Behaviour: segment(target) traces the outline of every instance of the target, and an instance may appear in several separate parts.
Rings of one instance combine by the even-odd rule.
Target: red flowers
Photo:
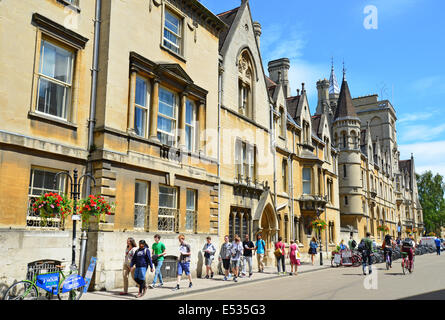
[[[103,197],[99,195],[95,196],[90,194],[86,199],[82,200],[80,204],[79,212],[82,216],[82,220],[84,225],[88,224],[89,218],[92,216],[98,218],[102,217],[103,220],[105,215],[111,215],[114,204],[109,204]]]
[[[64,195],[62,196],[56,193],[50,192],[49,193],[45,193],[38,197],[32,205],[32,209],[34,213],[39,213],[39,215],[42,219],[42,223],[45,225],[47,222],[47,218],[53,218],[59,216],[61,219],[63,224],[65,220],[66,215],[71,214],[72,208],[71,201]]]

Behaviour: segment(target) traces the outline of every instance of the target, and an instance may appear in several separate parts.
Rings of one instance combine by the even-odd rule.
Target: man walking
[[[166,248],[164,244],[160,241],[161,237],[158,233],[154,237],[154,239],[155,243],[153,243],[152,248],[152,260],[153,260],[156,267],[154,276],[153,283],[149,285],[149,288],[152,289],[156,286],[156,283],[159,276],[159,287],[163,287],[163,282],[161,270],[166,252],[165,253]]]
[[[178,236],[178,239],[180,243],[179,250],[180,254],[178,262],[178,271],[177,282],[176,287],[172,290],[177,290],[181,289],[179,284],[183,273],[184,273],[188,276],[189,282],[189,288],[193,287],[192,286],[192,279],[190,271],[190,264],[191,248],[189,244],[185,243],[185,236],[182,234]]]
[[[435,241],[437,253],[437,255],[440,255],[441,247],[441,240],[438,238],[436,238]]]
[[[264,272],[264,265],[263,260],[265,252],[265,242],[262,238],[262,236],[263,235],[259,234],[257,235],[257,239],[254,250],[256,250],[258,266],[258,272]]]
[[[224,281],[227,281],[229,273],[230,265],[231,251],[232,245],[229,241],[229,237],[226,235],[224,238],[224,242],[221,247],[220,251],[219,260],[222,261],[225,276],[224,277]]]
[[[237,278],[239,274],[239,271],[240,259],[243,252],[243,248],[240,239],[241,238],[237,235],[236,234],[235,239],[235,240],[232,245],[231,251],[232,271],[232,272],[234,276],[234,282],[238,282]]]
[[[366,236],[366,237],[362,239],[359,245],[359,249],[362,253],[363,267],[363,274],[366,275],[366,266],[368,263],[369,274],[373,273],[372,272],[372,259],[371,257],[372,253],[372,249],[373,243],[370,237],[371,237],[371,233],[367,231]]]
[[[242,244],[244,251],[243,250],[244,263],[242,273],[244,277],[246,274],[246,266],[248,263],[249,267],[249,279],[252,275],[252,253],[255,247],[255,246],[252,241],[249,240],[249,236],[246,233],[245,238],[245,239]]]
[[[211,273],[210,278],[213,278],[214,273],[211,266],[213,261],[216,250],[215,246],[211,243],[211,238],[209,235],[206,239],[207,241],[202,250],[203,250],[205,259],[206,273],[205,279],[209,279],[209,272]]]

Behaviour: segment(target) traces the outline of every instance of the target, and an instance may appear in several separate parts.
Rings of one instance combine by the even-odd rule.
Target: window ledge
[[[177,58],[178,59],[184,62],[185,64],[186,62],[186,61],[185,57],[180,54],[179,54],[168,48],[162,44],[160,44],[160,48],[165,51],[166,51],[170,54],[171,54]]]
[[[45,122],[52,124],[58,125],[66,128],[71,129],[76,131],[78,127],[77,125],[71,122],[60,119],[54,118],[50,116],[46,116],[42,114],[35,112],[29,111],[28,114],[28,118]]]
[[[75,11],[80,14],[81,10],[78,6],[73,4],[68,1],[64,0],[56,0],[60,3],[67,7],[68,7],[74,11]]]

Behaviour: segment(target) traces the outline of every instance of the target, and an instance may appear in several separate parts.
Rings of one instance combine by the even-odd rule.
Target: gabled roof
[[[219,38],[219,50],[221,50],[229,32],[237,14],[240,7],[238,7],[231,10],[218,14],[217,13],[217,17],[225,23],[228,27],[224,31],[220,33]]]
[[[299,94],[298,96],[294,96],[286,98],[286,105],[288,113],[293,119],[295,119],[299,102],[300,96]]]
[[[334,120],[339,119],[337,118],[353,117],[358,118],[357,114],[353,105],[351,96],[347,82],[345,78],[344,77],[342,84],[339,97],[338,104],[334,118]]]
[[[409,175],[411,175],[411,160],[400,160],[399,163],[399,168],[401,172],[407,170]]]
[[[313,134],[321,138],[319,135],[319,129],[321,121],[321,115],[315,115],[311,117],[312,121],[312,128]]]

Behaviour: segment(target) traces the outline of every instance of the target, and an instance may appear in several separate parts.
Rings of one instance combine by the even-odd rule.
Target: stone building
[[[339,90],[334,70],[332,66],[329,84],[329,97],[325,94],[319,93],[319,102],[316,114],[325,114],[332,117],[333,142],[335,147],[339,150],[338,169],[339,175],[341,223],[340,233],[342,239],[347,240],[352,235],[357,241],[369,231],[377,241],[382,241],[384,234],[388,233],[394,237],[413,234],[416,238],[422,234],[423,226],[422,210],[419,202],[414,167],[414,159],[399,161],[400,153],[397,147],[396,124],[397,119],[395,109],[388,100],[379,101],[377,95],[364,96],[352,99],[344,73],[341,90]],[[379,226],[384,226],[388,228],[389,232],[379,231]],[[326,84],[322,85],[319,80],[321,90],[327,91]]]
[[[174,277],[178,233],[184,233],[193,250],[192,267],[195,276],[201,274],[203,257],[199,251],[209,234],[218,242],[218,186],[217,139],[218,71],[218,35],[225,27],[224,23],[197,1],[73,1],[47,0],[36,2],[31,0],[17,1],[6,0],[0,3],[0,26],[2,30],[1,47],[6,48],[15,34],[20,34],[21,46],[12,56],[3,50],[0,56],[1,73],[0,148],[0,189],[0,234],[2,251],[1,260],[6,262],[1,275],[1,282],[11,283],[15,279],[22,279],[26,273],[26,263],[43,258],[71,260],[71,223],[61,227],[57,218],[45,227],[29,209],[28,199],[47,191],[70,192],[67,179],[59,178],[55,189],[52,183],[56,172],[77,169],[82,175],[90,165],[97,183],[92,190],[117,204],[115,214],[96,224],[89,224],[87,262],[92,255],[98,258],[93,289],[109,289],[122,286],[123,255],[127,238],[144,239],[151,245],[154,234],[159,233],[167,247],[166,275]],[[94,38],[99,33],[97,97],[91,97]],[[95,113],[91,115],[90,99],[95,101]],[[100,20],[100,32],[95,29],[94,19]],[[94,137],[93,143],[88,149],[89,133]],[[100,19],[95,16],[96,9],[100,14]]]

